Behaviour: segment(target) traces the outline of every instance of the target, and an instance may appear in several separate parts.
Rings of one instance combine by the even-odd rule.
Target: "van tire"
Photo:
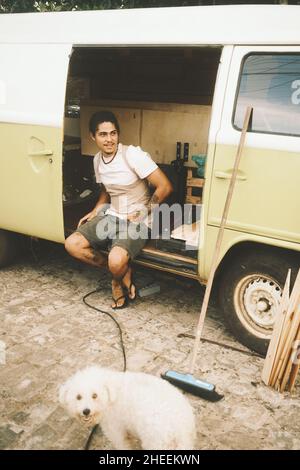
[[[5,266],[11,263],[15,258],[17,254],[18,250],[18,241],[17,234],[1,229],[0,230],[0,268]]]
[[[229,264],[222,274],[219,286],[219,303],[224,315],[225,322],[239,342],[265,357],[273,328],[276,306],[280,301],[288,270],[292,268],[292,286],[299,267],[299,259],[295,256],[281,256],[267,249],[264,253],[260,248],[251,253],[240,255]]]

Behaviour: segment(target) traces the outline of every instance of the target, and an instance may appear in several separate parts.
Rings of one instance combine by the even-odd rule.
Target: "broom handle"
[[[242,131],[234,165],[233,172],[231,177],[226,200],[217,239],[209,276],[206,286],[205,293],[202,305],[198,323],[196,330],[195,339],[192,357],[190,365],[190,373],[193,374],[194,370],[202,332],[209,301],[211,291],[214,277],[217,266],[225,226],[231,201],[235,183],[239,165],[245,141],[247,131],[249,127],[249,123],[252,115],[253,107],[247,107]]]

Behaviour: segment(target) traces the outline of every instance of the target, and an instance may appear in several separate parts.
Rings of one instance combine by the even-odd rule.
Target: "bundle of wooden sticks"
[[[291,270],[289,269],[276,318],[273,332],[264,364],[262,375],[263,382],[281,392],[287,390],[291,392],[293,391],[300,365],[300,268],[291,293],[290,290]]]

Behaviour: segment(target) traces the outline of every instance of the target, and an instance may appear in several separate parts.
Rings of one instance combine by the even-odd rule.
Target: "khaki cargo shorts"
[[[97,216],[90,221],[85,223],[74,231],[83,235],[90,244],[92,248],[96,249],[111,250],[113,247],[118,246],[124,248],[128,253],[130,258],[134,259],[146,244],[150,236],[150,229],[142,222],[136,224],[111,215],[106,215],[101,211]]]

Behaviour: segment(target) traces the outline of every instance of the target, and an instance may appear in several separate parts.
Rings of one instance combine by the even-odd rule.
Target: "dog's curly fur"
[[[71,415],[90,425],[100,424],[104,433],[116,449],[131,449],[136,448],[136,441],[143,450],[188,450],[193,449],[195,436],[195,421],[192,408],[187,399],[181,392],[167,382],[157,377],[145,373],[119,372],[94,366],[79,371],[61,386],[59,395],[60,401],[67,409]]]

